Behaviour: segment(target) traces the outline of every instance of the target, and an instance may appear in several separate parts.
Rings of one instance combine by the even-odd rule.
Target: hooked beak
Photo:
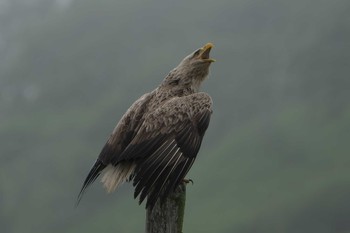
[[[215,62],[215,60],[209,57],[210,55],[211,47],[212,49],[214,45],[212,43],[208,43],[202,47],[201,50],[201,51],[198,57],[203,61],[208,62]]]

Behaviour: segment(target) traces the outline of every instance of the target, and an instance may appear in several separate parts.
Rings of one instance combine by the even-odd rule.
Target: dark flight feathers
[[[208,94],[199,91],[200,85],[208,76],[210,64],[216,60],[209,57],[213,44],[208,42],[202,47],[186,56],[176,67],[169,72],[157,88],[150,92],[143,95],[131,106],[118,123],[101,152],[97,160],[85,180],[78,197],[77,205],[86,189],[102,173],[102,181],[108,192],[112,192],[122,183],[132,181],[135,188],[134,196],[139,198],[141,204],[147,197],[146,209],[152,209],[158,199],[162,203],[165,199],[183,180],[193,164],[201,145],[204,134],[209,124],[211,114],[212,100]]]
[[[182,97],[168,103],[153,112],[143,119],[139,117],[138,124],[131,125],[135,112],[142,116],[138,111],[133,112],[129,112],[124,116],[114,132],[102,150],[100,155],[88,175],[79,194],[78,204],[86,188],[100,175],[102,171],[108,164],[117,165],[124,162],[136,163],[136,167],[132,177],[135,188],[134,196],[139,198],[140,204],[147,197],[146,208],[152,208],[158,199],[164,201],[168,194],[174,190],[185,177],[192,165],[199,150],[205,132],[209,124],[211,112],[210,105],[210,96],[202,108],[197,108],[203,103],[198,103],[199,97],[193,99],[192,96],[202,95],[207,95],[203,93],[197,93],[190,96]],[[174,112],[172,108],[176,108],[179,112]],[[140,103],[140,107],[145,108]]]
[[[97,160],[91,169],[83,184],[83,185],[80,191],[77,199],[76,206],[78,205],[87,187],[95,181],[100,174],[102,170],[106,167],[101,161]]]
[[[140,204],[147,196],[146,208],[153,207],[159,197],[164,202],[164,198],[179,185],[191,167],[199,150],[202,141],[203,135],[208,126],[211,112],[206,110],[197,117],[199,121],[194,123],[190,119],[186,119],[182,124],[176,126],[170,133],[166,134],[161,133],[152,137],[153,132],[150,132],[151,138],[148,138],[147,133],[140,138],[135,138],[121,155],[121,160],[135,160],[137,164],[133,184],[135,187],[135,198],[140,195]],[[157,129],[157,131],[162,131],[162,129]]]

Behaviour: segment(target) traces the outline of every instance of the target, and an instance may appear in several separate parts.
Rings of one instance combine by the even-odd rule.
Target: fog
[[[97,181],[87,192],[77,209],[74,204],[82,182],[116,123],[134,100],[156,87],[170,70],[174,67],[189,53],[209,42],[215,45],[211,54],[216,60],[211,67],[209,79],[202,85],[202,90],[210,94],[214,102],[214,111],[198,157],[188,176],[196,183],[187,187],[184,232],[250,233],[255,232],[318,232],[350,232],[349,214],[350,176],[349,142],[350,138],[350,2],[343,0],[328,1],[324,0],[285,1],[267,0],[172,1],[52,0],[0,0],[0,232],[139,232],[144,230],[145,210],[133,198],[133,186],[127,183],[118,191],[107,195]]]

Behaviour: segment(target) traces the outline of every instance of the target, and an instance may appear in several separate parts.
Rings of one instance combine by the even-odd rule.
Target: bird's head
[[[211,63],[215,61],[214,59],[210,58],[210,52],[213,47],[213,43],[207,43],[207,44],[191,53],[182,60],[178,66],[171,71],[165,80],[166,83],[171,84],[175,83],[180,84],[193,86],[194,89],[198,89],[201,82],[208,76],[209,72],[209,67]]]
[[[213,47],[213,44],[211,43],[207,43],[207,44],[193,52],[183,59],[179,66],[190,66],[194,69],[197,68],[202,69],[205,67],[209,67],[210,64],[215,61],[215,60],[209,57],[210,56],[210,52]]]

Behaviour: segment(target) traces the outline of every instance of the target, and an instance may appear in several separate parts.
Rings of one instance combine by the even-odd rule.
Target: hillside
[[[348,198],[350,194],[349,148],[350,130],[350,81],[349,77],[350,45],[350,2],[344,0],[264,1],[166,1],[154,0],[149,2],[137,1],[82,0],[68,1],[40,0],[27,2],[23,0],[3,1],[0,16],[0,159],[0,218],[1,232],[142,232],[144,227],[145,211],[133,198],[131,185],[125,185],[115,193],[107,196],[98,181],[87,192],[78,208],[74,208],[76,197],[86,174],[116,123],[131,103],[142,94],[152,90],[175,65],[186,55],[207,42],[213,42],[215,46],[211,55],[218,61],[211,66],[211,74],[202,89],[210,94],[214,101],[214,113],[197,160],[189,175],[194,181],[194,186],[188,186],[184,232],[223,233],[237,232],[340,233],[350,232]]]

